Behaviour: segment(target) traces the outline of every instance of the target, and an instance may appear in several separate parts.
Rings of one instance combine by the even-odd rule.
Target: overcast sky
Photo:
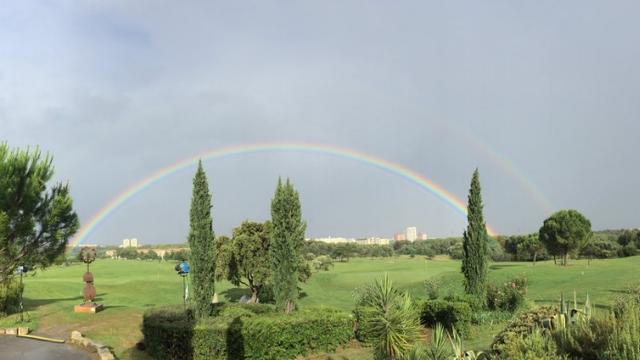
[[[501,1],[223,1],[12,1],[0,6],[0,140],[15,146],[38,145],[55,156],[56,178],[70,183],[80,221],[85,222],[125,188],[161,168],[204,151],[225,146],[266,141],[316,142],[347,147],[399,163],[422,174],[465,200],[473,168],[480,169],[486,220],[501,233],[534,232],[552,211],[574,207],[591,219],[594,229],[640,226],[640,170],[637,159],[640,123],[640,4],[636,1]],[[389,236],[413,224],[431,236],[461,236],[466,220],[440,199],[401,178],[359,162],[318,154],[271,152],[227,158],[205,162],[213,196],[215,233],[227,234],[244,219],[266,220],[278,175],[290,178],[300,193],[304,217],[308,223],[307,236]],[[186,237],[194,167],[167,178],[127,202],[91,234],[86,243],[118,243],[124,238],[137,237],[141,243],[182,242]]]

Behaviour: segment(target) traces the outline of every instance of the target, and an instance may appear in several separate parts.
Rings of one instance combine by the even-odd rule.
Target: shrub
[[[424,281],[424,284],[427,295],[430,300],[434,300],[438,298],[439,296],[440,285],[440,281],[432,278],[433,279],[428,279]]]
[[[412,348],[412,344],[417,338],[420,325],[413,301],[408,293],[398,291],[386,274],[383,280],[369,284],[359,291],[356,298],[356,306],[365,306],[372,310],[367,326],[367,335],[374,347],[374,359],[394,359],[406,357]]]
[[[144,335],[146,349],[149,355],[158,360],[171,359],[190,359],[192,355],[191,341],[194,322],[193,312],[189,309],[185,311],[184,308],[176,306],[156,308],[146,311],[143,316],[142,331]]]
[[[640,305],[631,303],[617,319],[617,325],[610,334],[609,340],[605,350],[605,358],[610,359],[621,359],[625,360],[640,359],[640,337],[637,335],[640,334]]]
[[[492,310],[496,310],[515,311],[522,305],[525,299],[527,291],[527,285],[528,281],[526,277],[519,277],[500,285],[490,284],[487,288],[487,307]]]
[[[214,309],[215,316],[195,321],[191,310],[186,311],[179,307],[156,308],[146,312],[143,319],[143,331],[148,354],[157,359],[290,359],[316,351],[333,351],[340,345],[347,343],[352,335],[352,319],[348,314],[325,308],[297,312],[286,315],[274,312],[273,306],[258,304],[219,304]]]
[[[244,340],[244,358],[249,359],[292,359],[300,355],[305,355],[311,352],[324,351],[330,352],[335,350],[338,346],[346,344],[352,336],[352,320],[348,314],[324,308],[302,311],[288,315],[277,314],[262,316],[257,316],[247,319],[242,326],[242,336]]]
[[[372,320],[376,315],[376,311],[374,308],[365,306],[356,306],[353,312],[355,322],[354,331],[354,335],[357,340],[361,342],[366,343],[371,341],[371,330]]]
[[[437,299],[435,300],[427,300],[418,305],[420,310],[420,320],[423,325],[435,328],[436,324],[440,324],[450,331],[454,328],[463,334],[467,334],[469,330],[469,323],[471,319],[471,308],[469,304],[465,302],[455,301],[455,302]]]
[[[550,360],[558,360],[567,359],[566,355],[557,355],[558,350],[554,341],[549,337],[544,335],[540,330],[536,329],[527,335],[521,335],[517,337],[503,347],[501,354],[496,357],[497,359],[512,360],[537,360],[541,359]]]
[[[524,312],[515,319],[510,322],[501,332],[496,335],[490,347],[493,352],[497,353],[501,353],[503,349],[511,343],[515,341],[520,337],[530,333],[537,326],[541,324],[543,319],[549,318],[557,314],[557,309],[546,306]]]
[[[17,280],[9,280],[4,283],[0,283],[0,315],[5,314],[10,314],[19,311],[19,304],[20,294],[22,290]]]

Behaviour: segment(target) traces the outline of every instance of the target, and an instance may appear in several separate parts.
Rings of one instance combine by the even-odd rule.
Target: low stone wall
[[[88,338],[83,336],[79,331],[72,331],[70,339],[72,344],[80,345],[88,349],[96,351],[100,359],[101,360],[114,360],[115,358],[108,346],[104,344],[94,341]]]
[[[0,335],[10,335],[14,336],[19,335],[26,335],[29,333],[29,329],[25,327],[21,327],[15,328],[17,327],[13,327],[11,328],[0,328]]]

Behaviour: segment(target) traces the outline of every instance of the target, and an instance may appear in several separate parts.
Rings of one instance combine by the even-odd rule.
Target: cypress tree
[[[200,161],[195,175],[193,181],[193,190],[190,214],[190,228],[188,238],[191,251],[190,257],[192,292],[192,297],[194,305],[195,313],[197,317],[204,317],[209,314],[210,306],[214,291],[215,248],[214,235],[212,224],[211,207],[211,196],[208,185],[207,178]]]
[[[277,306],[288,313],[294,309],[296,300],[298,296],[297,284],[298,278],[298,263],[303,242],[306,225],[302,220],[301,207],[298,193],[288,179],[284,185],[279,178],[271,206],[272,219],[270,233],[270,248],[269,248],[273,278],[273,289]]]
[[[467,211],[468,225],[463,237],[463,248],[462,271],[465,277],[465,293],[475,296],[481,303],[485,303],[486,279],[488,264],[488,235],[486,229],[486,225],[483,218],[483,207],[478,168],[473,173],[468,199]]]

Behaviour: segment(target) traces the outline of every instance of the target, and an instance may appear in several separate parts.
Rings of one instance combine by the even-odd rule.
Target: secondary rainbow
[[[74,248],[86,240],[97,227],[101,224],[113,213],[134,196],[169,176],[180,171],[195,165],[199,160],[205,161],[227,157],[256,153],[273,152],[295,152],[314,153],[339,157],[360,162],[398,176],[414,184],[427,191],[446,203],[460,214],[466,217],[467,211],[465,202],[438,184],[421,174],[403,165],[369,154],[348,148],[334,145],[311,143],[283,142],[267,142],[235,145],[209,150],[160,169],[124,190],[111,200],[86,222],[71,241],[69,249]],[[487,224],[488,233],[493,236],[498,233],[491,226]]]

